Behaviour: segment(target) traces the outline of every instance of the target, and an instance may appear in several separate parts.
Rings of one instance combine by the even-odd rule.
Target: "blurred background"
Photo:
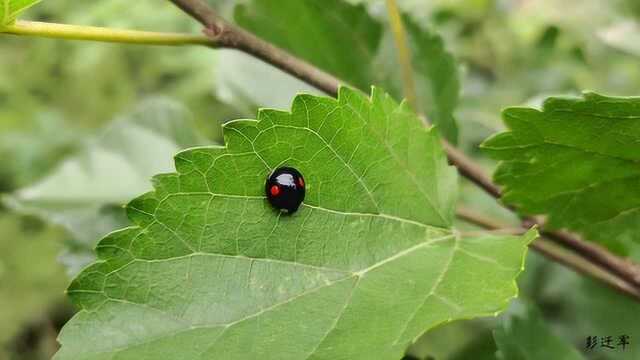
[[[177,48],[74,42],[0,35],[0,359],[48,359],[56,350],[56,333],[75,311],[63,294],[72,276],[93,259],[93,246],[106,233],[127,224],[122,207],[128,200],[151,189],[149,178],[154,174],[173,170],[172,154],[186,147],[223,142],[220,124],[231,119],[253,118],[258,107],[287,108],[294,93],[315,90],[243,54],[196,47]],[[538,106],[546,96],[591,90],[610,95],[640,95],[640,2],[633,0],[398,0],[412,22],[442,36],[446,49],[457,61],[452,63],[461,88],[454,114],[459,124],[458,145],[491,169],[496,165],[477,150],[477,145],[488,136],[503,129],[499,113],[505,106],[522,105]],[[535,254],[529,254],[527,269],[520,279],[521,297],[507,313],[496,318],[456,322],[430,331],[408,351],[416,359],[496,359],[492,330],[521,325],[529,331],[569,344],[590,359],[640,359],[640,339],[630,338],[631,345],[624,351],[585,350],[585,337],[640,334],[640,305]],[[168,2],[105,0],[88,2],[44,1],[22,16],[26,19],[76,24],[161,31],[200,32],[200,27]],[[509,221],[513,220],[486,195],[464,182],[460,201]],[[251,29],[251,1],[209,1],[224,16],[247,24]],[[366,11],[381,26],[372,31],[385,31],[384,1],[351,0],[346,6]],[[362,80],[366,85],[381,80],[395,56],[381,45],[372,67],[379,78]],[[558,345],[553,341],[530,342],[531,350]],[[293,21],[288,29],[293,47],[297,24]]]

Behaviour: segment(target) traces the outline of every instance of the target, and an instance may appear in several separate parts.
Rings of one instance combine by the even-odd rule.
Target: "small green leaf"
[[[528,215],[548,214],[548,225],[552,228],[567,228],[587,234],[592,240],[604,242],[614,250],[623,254],[630,254],[640,241],[636,228],[640,213],[640,98],[608,97],[586,92],[583,98],[548,98],[541,111],[529,108],[511,108],[504,111],[503,118],[510,131],[498,134],[487,140],[482,147],[497,159],[503,160],[494,174],[495,181],[504,187],[502,200],[506,203],[517,206],[520,213]]]
[[[407,28],[412,48],[412,63],[414,67],[420,108],[427,114],[429,120],[438,126],[439,130],[445,138],[456,144],[458,137],[458,128],[454,116],[454,112],[458,104],[460,85],[458,74],[458,65],[453,55],[446,50],[443,40],[438,34],[431,30],[421,28],[408,17],[404,17],[404,22]]]
[[[18,15],[25,10],[41,1],[42,0],[0,0],[0,28],[7,25],[14,23]]]
[[[544,321],[538,310],[532,305],[519,302],[514,302],[507,313],[505,313],[501,326],[494,331],[494,336],[498,350],[498,359],[505,360],[527,360],[550,359],[575,360],[583,359],[579,352],[568,343],[555,335]]]
[[[456,173],[447,160],[435,130],[426,128],[406,105],[399,105],[380,90],[374,89],[371,99],[354,90],[341,88],[338,99],[302,95],[295,97],[291,112],[261,109],[257,120],[240,120],[227,123],[224,128],[226,147],[201,147],[184,151],[175,156],[177,173],[159,175],[154,178],[155,191],[134,199],[126,209],[135,226],[109,234],[97,246],[99,260],[84,270],[71,284],[68,293],[81,310],[62,330],[58,359],[181,359],[212,358],[223,355],[224,359],[398,359],[412,341],[429,328],[454,319],[491,315],[502,310],[518,292],[514,279],[522,271],[527,245],[536,235],[534,230],[523,236],[490,236],[460,239],[451,228],[456,194]],[[289,217],[273,209],[264,197],[264,182],[271,170],[280,166],[293,166],[304,174],[308,193],[300,209]]]

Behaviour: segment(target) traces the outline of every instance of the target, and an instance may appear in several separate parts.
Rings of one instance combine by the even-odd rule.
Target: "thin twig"
[[[572,251],[570,252],[551,241],[546,241],[545,238],[540,238],[531,244],[531,247],[548,258],[558,263],[563,264],[579,273],[587,275],[607,285],[613,289],[640,302],[640,290],[636,287],[630,284],[626,280],[614,275],[607,270],[591,262]]]
[[[444,148],[450,163],[456,166],[460,174],[481,188],[490,195],[496,198],[500,198],[501,194],[500,189],[492,182],[490,177],[485,173],[484,169],[461,151],[456,148],[445,140],[443,140],[443,146]]]
[[[605,268],[576,253],[571,252],[552,241],[548,240],[544,237],[540,237],[530,244],[531,248],[552,260],[574,270],[579,273],[586,275],[601,281],[613,289],[640,301],[640,289],[633,286],[623,279],[611,273]],[[510,228],[505,224],[497,220],[462,206],[456,210],[456,216],[461,220],[488,230],[495,231],[506,229],[510,232],[518,233],[514,229]],[[520,233],[526,231],[526,228],[521,228]]]
[[[252,55],[300,79],[332,96],[336,96],[340,85],[346,83],[277,47],[262,40],[243,29],[229,23],[220,17],[203,0],[169,0],[199,21],[207,28],[206,33],[221,46],[236,49]],[[639,284],[637,265],[620,259],[604,248],[586,245],[584,241],[571,233],[549,232],[543,232],[556,242],[593,261],[611,273],[618,275],[631,286]],[[500,190],[474,161],[448,143],[443,140],[445,150],[450,162],[457,167],[460,173],[497,199],[501,196]],[[536,219],[526,218],[525,222],[530,225],[537,225],[543,230],[544,224]]]
[[[619,257],[610,252],[605,248],[595,243],[589,242],[582,240],[571,233],[564,231],[546,231],[542,230],[541,234],[557,243],[569,248],[581,254],[586,258],[608,269],[612,272],[621,277],[630,281],[635,287],[640,289],[640,267],[631,261]]]
[[[466,222],[480,227],[489,230],[495,230],[508,227],[510,226],[484,214],[478,212],[464,206],[458,206],[456,209],[456,217]]]
[[[386,0],[387,9],[391,29],[394,36],[394,40],[398,54],[398,58],[400,65],[402,75],[403,93],[408,103],[415,111],[420,111],[417,107],[417,95],[413,72],[413,67],[411,61],[411,51],[410,51],[404,26],[397,4],[395,0]]]
[[[242,51],[270,64],[288,73],[330,95],[336,97],[340,86],[349,84],[338,79],[332,75],[323,71],[307,62],[292,55],[280,48],[257,37],[251,33],[239,27],[228,22],[216,14],[207,3],[201,0],[169,0],[205,26],[205,34],[215,41],[219,46]]]
[[[86,26],[29,21],[18,20],[13,24],[1,28],[0,33],[16,35],[23,35],[72,40],[80,40],[119,43],[174,46],[189,45],[202,45],[215,47],[216,43],[210,38],[204,35],[127,30],[114,29],[90,26]]]

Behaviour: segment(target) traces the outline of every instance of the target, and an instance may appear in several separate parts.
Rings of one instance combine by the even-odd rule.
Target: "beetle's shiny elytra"
[[[266,180],[265,188],[265,192],[268,200],[273,207],[291,215],[297,210],[304,199],[305,193],[305,183],[302,174],[296,169],[289,167],[280,167],[272,172]]]

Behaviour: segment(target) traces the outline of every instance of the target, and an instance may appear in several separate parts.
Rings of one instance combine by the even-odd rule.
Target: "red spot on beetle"
[[[280,194],[280,190],[279,186],[275,185],[272,185],[270,189],[270,194],[273,196],[278,196]]]
[[[305,186],[304,181],[301,176],[299,179],[298,177],[298,182],[300,187],[304,187]]]

